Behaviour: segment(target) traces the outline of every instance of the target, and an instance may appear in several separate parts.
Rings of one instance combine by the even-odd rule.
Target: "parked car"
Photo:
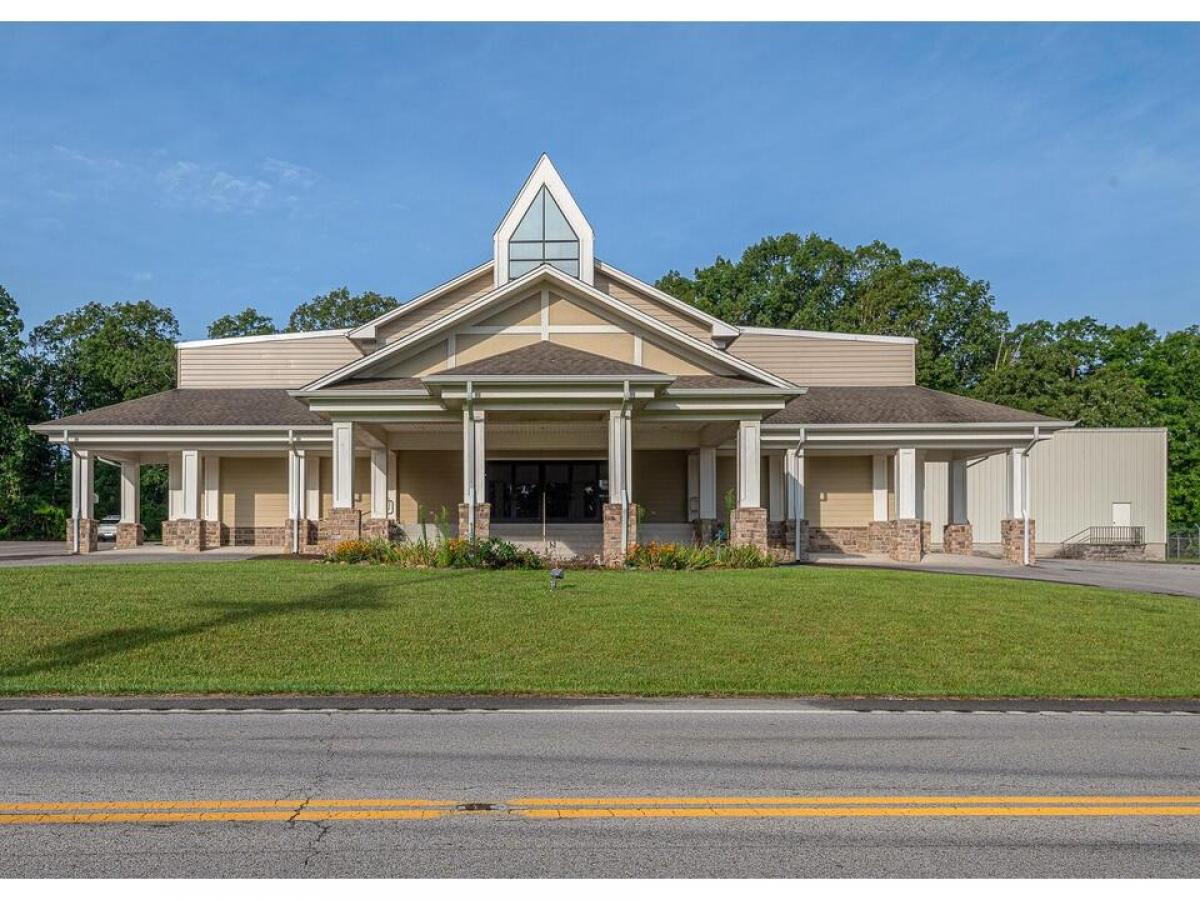
[[[99,540],[115,540],[117,536],[118,526],[120,519],[120,515],[109,515],[100,519],[97,530],[97,536]]]

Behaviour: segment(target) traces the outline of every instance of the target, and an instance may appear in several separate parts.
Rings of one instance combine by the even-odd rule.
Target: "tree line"
[[[971,278],[957,268],[908,257],[881,242],[850,248],[816,235],[787,234],[764,238],[734,260],[721,258],[687,276],[673,270],[658,280],[657,287],[733,324],[917,337],[917,381],[923,385],[1098,427],[1166,426],[1169,430],[1168,519],[1178,525],[1200,524],[1200,325],[1162,334],[1144,324],[1114,327],[1090,318],[1012,323],[985,281]],[[0,539],[62,537],[69,496],[69,463],[64,454],[27,429],[30,424],[173,388],[179,324],[171,310],[146,300],[127,303],[89,303],[32,328],[26,340],[17,302],[0,285]],[[354,327],[395,307],[396,299],[370,291],[354,295],[344,286],[297,305],[282,330],[290,332]],[[217,338],[277,333],[275,322],[252,307],[212,321],[207,336]],[[165,472],[149,468],[143,478],[143,519],[152,534],[165,512]],[[97,467],[98,514],[116,511],[116,469]]]

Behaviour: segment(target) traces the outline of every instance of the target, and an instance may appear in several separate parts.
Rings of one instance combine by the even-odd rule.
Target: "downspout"
[[[80,474],[79,469],[75,462],[76,454],[70,443],[69,429],[64,429],[63,436],[64,443],[67,447],[72,462],[71,475],[73,537],[73,554],[80,554],[80,518],[82,494],[79,478]]]
[[[1024,494],[1023,501],[1023,565],[1027,566],[1031,564],[1030,518],[1031,492],[1031,471],[1029,463],[1029,456],[1033,446],[1040,441],[1040,426],[1035,425],[1033,438],[1022,453],[1024,469],[1023,476],[1023,490]]]
[[[620,419],[622,423],[622,438],[620,445],[621,485],[621,540],[620,544],[622,559],[626,556],[628,545],[628,524],[629,520],[627,475],[631,470],[631,461],[626,459],[626,442],[631,452],[631,435],[628,443],[624,440],[626,428],[625,415],[630,393],[630,382],[626,379],[623,384],[623,391],[620,409]]]
[[[797,481],[793,477],[791,488],[793,511],[794,551],[794,558],[799,562],[801,555],[799,523],[805,512],[801,509],[802,504]],[[800,436],[795,448],[797,458],[806,441],[806,429],[801,428]]]
[[[289,428],[288,433],[289,455],[289,470],[291,485],[292,502],[289,510],[293,524],[292,545],[292,553],[299,555],[299,535],[300,491],[304,489],[304,485],[299,482],[299,468],[296,464],[294,430]]]
[[[468,489],[467,493],[468,505],[468,533],[471,541],[476,540],[476,498],[475,494],[476,478],[476,453],[473,397],[473,382],[468,379],[466,387],[467,435]]]

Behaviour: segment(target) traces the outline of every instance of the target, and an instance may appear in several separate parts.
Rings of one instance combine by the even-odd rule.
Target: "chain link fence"
[[[1175,527],[1169,529],[1167,534],[1166,555],[1168,559],[1200,561],[1200,525],[1185,528]]]

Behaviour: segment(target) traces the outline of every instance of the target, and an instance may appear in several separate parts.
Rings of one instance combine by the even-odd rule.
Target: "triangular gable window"
[[[509,279],[516,278],[529,272],[546,262],[573,277],[579,278],[579,238],[571,227],[550,192],[543,186],[522,218],[509,242]]]

